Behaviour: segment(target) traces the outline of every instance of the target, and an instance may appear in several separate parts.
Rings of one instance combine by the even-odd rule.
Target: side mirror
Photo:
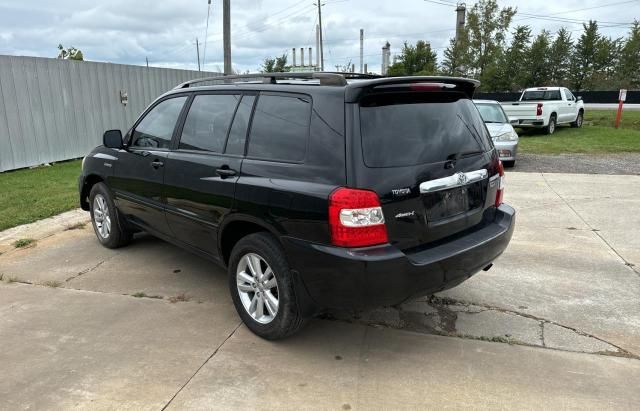
[[[581,101],[583,99],[582,96],[577,96],[577,101]]]
[[[110,148],[116,149],[120,149],[124,147],[123,142],[121,130],[107,130],[103,135],[103,143],[105,147]]]
[[[519,124],[519,119],[514,117],[509,117],[509,122],[511,125],[515,125]]]

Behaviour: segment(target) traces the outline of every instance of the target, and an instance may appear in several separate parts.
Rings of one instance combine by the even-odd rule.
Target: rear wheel
[[[90,210],[93,228],[100,243],[107,248],[117,248],[125,245],[129,243],[132,237],[132,233],[124,228],[125,227],[118,213],[107,186],[103,183],[97,183],[91,189],[89,198],[90,200]]]
[[[555,114],[554,114],[550,117],[548,125],[545,128],[545,133],[548,135],[550,135],[554,133],[555,132],[557,120]]]
[[[583,124],[583,113],[584,112],[580,111],[575,121],[571,123],[571,127],[577,128],[581,128]]]
[[[304,325],[304,320],[296,300],[294,290],[294,280],[283,252],[279,244],[273,236],[267,233],[255,233],[245,237],[236,244],[232,251],[229,264],[229,287],[236,310],[247,327],[257,335],[263,338],[272,340],[284,338],[297,332]]]

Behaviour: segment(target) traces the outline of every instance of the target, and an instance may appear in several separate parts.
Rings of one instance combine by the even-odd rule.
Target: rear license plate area
[[[476,209],[482,206],[482,190],[481,181],[470,185],[436,192],[423,195],[423,201],[428,222],[435,222],[441,220],[450,218]]]

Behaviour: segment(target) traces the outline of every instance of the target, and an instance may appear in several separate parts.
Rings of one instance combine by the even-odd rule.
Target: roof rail
[[[201,78],[187,81],[178,85],[174,89],[188,88],[198,83],[217,81],[227,83],[232,83],[236,80],[262,80],[263,83],[270,84],[277,84],[277,80],[292,79],[315,80],[319,80],[320,85],[331,86],[347,86],[347,79],[370,79],[379,78],[380,76],[368,74],[354,73],[318,72],[279,72],[277,73],[262,73],[238,75],[225,75]]]

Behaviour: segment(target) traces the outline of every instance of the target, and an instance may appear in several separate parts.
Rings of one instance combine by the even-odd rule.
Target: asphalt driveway
[[[0,409],[156,409],[231,408],[288,409],[509,408],[634,409],[640,401],[640,238],[640,176],[520,173],[508,173],[506,198],[518,211],[517,228],[509,248],[489,272],[483,272],[450,291],[402,305],[365,312],[336,312],[312,321],[300,334],[280,343],[257,339],[242,325],[229,298],[224,270],[164,242],[140,234],[129,247],[114,251],[100,247],[90,226],[78,227],[87,215],[77,212],[0,234],[0,365]],[[15,238],[37,238],[35,246],[17,250],[10,245]]]

